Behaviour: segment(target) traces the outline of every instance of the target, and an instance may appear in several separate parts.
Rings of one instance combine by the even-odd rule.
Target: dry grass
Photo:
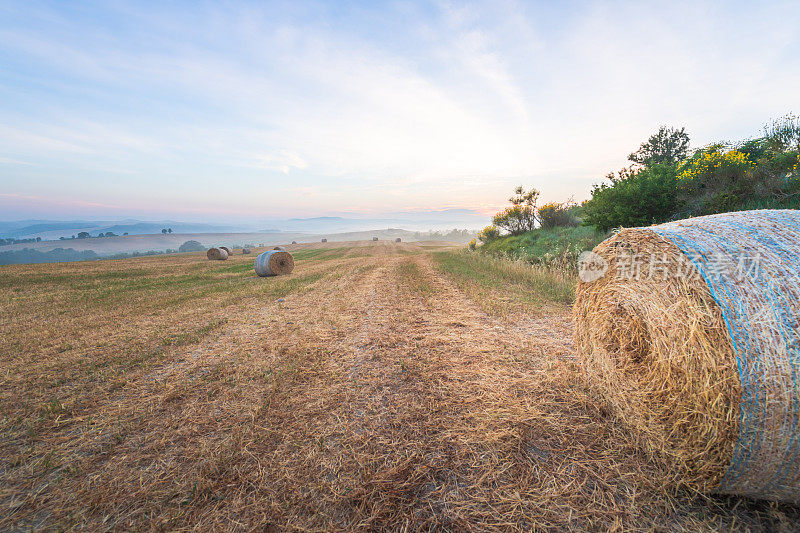
[[[729,498],[704,499],[663,484],[663,469],[641,452],[622,425],[595,401],[574,358],[568,310],[556,302],[548,314],[532,318],[487,314],[473,298],[465,277],[441,273],[425,245],[369,242],[358,247],[290,246],[297,263],[292,275],[257,279],[249,256],[233,256],[226,262],[211,262],[196,254],[74,264],[2,267],[2,360],[0,448],[0,529],[181,530],[530,530],[534,529],[635,530],[767,529],[793,526],[800,517],[796,508]]]

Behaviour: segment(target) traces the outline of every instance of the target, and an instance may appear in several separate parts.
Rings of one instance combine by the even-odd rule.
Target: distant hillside
[[[21,262],[54,262],[53,257],[64,257],[68,260],[79,260],[123,254],[175,251],[187,240],[196,240],[206,247],[216,246],[241,247],[246,245],[265,246],[285,245],[295,241],[299,243],[319,243],[323,237],[330,243],[352,241],[371,241],[375,236],[382,240],[393,240],[399,237],[405,242],[436,240],[452,242],[465,242],[475,235],[464,230],[454,233],[441,233],[415,232],[402,229],[386,229],[366,231],[323,234],[293,233],[186,233],[134,235],[111,237],[98,237],[24,243],[0,246],[0,264],[8,264]],[[65,250],[48,256],[41,255],[57,249]]]
[[[463,209],[449,209],[442,210],[398,212],[388,213],[384,216],[379,218],[366,218],[331,216],[304,218],[293,218],[286,220],[271,221],[270,226],[279,227],[283,231],[298,231],[309,232],[336,231],[340,232],[349,231],[363,231],[367,228],[402,228],[421,231],[434,230],[449,230],[455,228],[480,229],[488,224],[488,218],[484,215],[471,210]]]
[[[94,221],[76,220],[74,221],[33,221],[29,224],[25,224],[26,221],[16,222],[0,222],[0,237],[21,239],[40,237],[44,240],[54,240],[64,237],[68,238],[81,232],[86,232],[94,236],[100,233],[112,232],[119,235],[126,232],[131,235],[152,234],[160,233],[163,228],[171,228],[174,233],[201,233],[242,231],[236,226],[199,223],[190,223],[175,221],[164,221],[146,222],[135,220],[113,221]]]

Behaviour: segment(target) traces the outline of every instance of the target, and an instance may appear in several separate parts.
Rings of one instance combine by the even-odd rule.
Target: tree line
[[[800,117],[789,114],[764,126],[762,135],[739,142],[717,142],[694,150],[690,149],[690,137],[684,128],[661,127],[628,156],[629,166],[608,174],[603,181],[593,186],[590,198],[579,205],[571,200],[561,203],[550,203],[537,207],[539,190],[518,187],[509,201],[511,205],[494,216],[492,224],[480,232],[478,239],[486,243],[505,235],[518,236],[539,228],[548,229],[581,225],[593,226],[603,233],[619,227],[645,226],[690,217],[731,211],[765,208],[800,208]]]

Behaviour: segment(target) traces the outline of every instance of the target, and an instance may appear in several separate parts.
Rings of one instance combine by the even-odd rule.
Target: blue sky
[[[757,135],[765,122],[800,108],[800,12],[795,2],[489,2],[485,3],[409,2],[0,2],[0,219],[128,216],[226,220],[263,216],[374,215],[395,211],[464,208],[490,213],[502,206],[517,183],[539,188],[544,200],[585,199],[593,183],[625,164],[625,156],[661,124],[686,126],[695,146]]]

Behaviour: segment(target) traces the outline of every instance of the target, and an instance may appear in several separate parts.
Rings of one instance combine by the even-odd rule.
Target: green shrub
[[[536,202],[539,195],[539,191],[533,188],[526,192],[523,187],[520,186],[515,189],[515,194],[508,200],[512,205],[494,216],[493,221],[493,226],[505,230],[512,235],[519,235],[534,229],[536,220]]]
[[[679,172],[679,196],[682,206],[680,216],[696,216],[731,211],[756,208],[800,208],[800,173],[797,166],[800,161],[800,119],[793,115],[788,115],[764,127],[765,136],[735,145],[718,143],[696,151],[692,157],[681,165]]]
[[[538,210],[538,214],[540,226],[545,229],[550,229],[558,227],[573,227],[578,225],[578,221],[573,215],[574,202],[570,202],[560,203],[552,202],[541,206]]]
[[[486,227],[479,233],[477,237],[482,243],[486,244],[493,241],[499,237],[500,235],[498,228],[492,225]]]
[[[583,204],[583,224],[596,226],[602,232],[618,227],[645,226],[670,220],[678,209],[677,171],[674,164],[657,164],[643,169],[623,169],[616,175],[610,174],[607,178],[611,182],[595,185],[592,191],[592,198]]]

